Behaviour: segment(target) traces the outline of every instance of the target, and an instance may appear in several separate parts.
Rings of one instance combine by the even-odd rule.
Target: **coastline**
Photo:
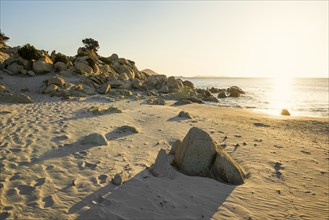
[[[30,104],[1,104],[1,161],[2,167],[1,212],[11,212],[10,216],[30,218],[49,218],[53,216],[63,219],[86,219],[93,217],[104,219],[109,216],[115,219],[120,218],[184,218],[199,219],[203,217],[215,219],[250,218],[256,219],[263,218],[324,218],[328,212],[327,202],[328,190],[328,172],[325,168],[328,160],[327,148],[329,123],[327,119],[320,118],[275,116],[253,112],[245,109],[223,108],[208,105],[192,104],[180,106],[173,106],[171,101],[163,106],[146,104],[142,101],[123,100],[109,103],[90,98],[85,101],[61,101],[57,98],[44,97],[43,101]],[[148,169],[153,163],[160,148],[169,151],[173,142],[178,139],[182,140],[191,127],[200,127],[209,133],[218,144],[225,145],[225,149],[241,166],[248,177],[245,184],[233,187],[207,178],[186,176],[177,172],[175,178],[171,179],[166,177],[158,178],[149,175]],[[108,144],[104,146],[88,147],[78,144],[80,139],[93,132],[104,134],[107,138]],[[93,115],[85,110],[93,106],[116,107],[124,112],[117,114]],[[121,125],[130,125],[138,129],[139,133],[116,137],[113,132]],[[121,186],[116,186],[110,183],[114,175],[125,169],[129,174],[129,180]],[[193,119],[182,119],[177,117],[178,113],[183,110],[189,112]],[[99,179],[103,174],[106,180]],[[75,186],[70,185],[74,179]]]

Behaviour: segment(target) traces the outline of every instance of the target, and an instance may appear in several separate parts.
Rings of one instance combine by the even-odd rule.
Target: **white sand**
[[[34,98],[39,101],[32,104],[0,104],[0,165],[1,169],[0,184],[1,189],[0,220],[9,215],[9,219],[165,219],[254,219],[328,219],[328,164],[329,160],[328,143],[329,123],[327,119],[273,116],[258,114],[244,110],[194,104],[176,107],[168,105],[164,106],[145,105],[140,101],[100,102],[93,98],[83,102],[61,101],[57,98],[39,95]],[[182,140],[192,126],[199,127],[207,131],[220,145],[226,135],[226,150],[241,166],[249,177],[244,185],[236,186],[226,185],[207,178],[191,177],[175,172],[174,178],[154,177],[147,170],[153,163],[158,152],[162,148],[169,150],[171,143],[178,139]],[[109,141],[107,146],[97,146],[83,145],[78,141],[83,137],[93,132],[103,133]],[[94,105],[107,107],[111,106],[123,109],[122,113],[95,116],[85,110]],[[113,176],[125,169],[131,178],[120,187],[109,183]],[[118,134],[115,129],[123,125],[133,125],[141,131],[136,134]],[[176,117],[181,110],[188,111],[194,119],[184,120]],[[10,78],[5,83],[10,84]],[[36,92],[31,88],[31,93]]]

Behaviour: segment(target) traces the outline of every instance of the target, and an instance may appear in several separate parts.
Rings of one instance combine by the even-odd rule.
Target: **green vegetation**
[[[29,44],[26,44],[18,50],[18,54],[23,58],[30,61],[33,60],[37,60],[42,57],[42,53],[39,51],[33,46]]]
[[[64,62],[62,63],[67,64],[69,61],[68,57],[60,53],[59,53],[57,54],[56,54],[55,58],[54,63],[59,62]]]
[[[2,44],[6,42],[6,41],[10,39],[11,38],[7,37],[4,33],[0,32],[0,43],[2,43]]]
[[[95,40],[91,38],[86,38],[82,40],[82,42],[85,46],[85,48],[89,49],[91,51],[97,52],[98,48],[99,50],[99,45],[98,41]]]

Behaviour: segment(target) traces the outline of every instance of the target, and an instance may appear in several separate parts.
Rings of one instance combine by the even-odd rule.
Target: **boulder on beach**
[[[179,111],[178,117],[192,119],[192,116],[188,113],[190,112],[182,111],[180,113]]]
[[[227,96],[225,92],[226,91],[219,91],[218,95],[216,96],[219,98],[227,98]]]
[[[231,86],[231,87],[227,89],[228,94],[229,92],[229,97],[240,97],[241,94],[245,94],[245,93],[242,89],[237,86]]]
[[[244,183],[244,174],[242,170],[234,159],[229,156],[224,150],[220,148],[220,150],[217,150],[217,153],[215,161],[212,166],[210,170],[210,174],[209,177],[210,177],[221,182],[224,182],[236,185],[239,185]]]
[[[281,111],[281,115],[286,116],[290,116],[291,115],[289,111],[286,109],[282,109]]]
[[[209,134],[198,128],[194,127],[189,130],[183,141],[181,146],[176,150],[174,161],[179,170],[185,174],[193,176],[208,176],[209,171],[213,161],[216,155],[216,145],[209,135]]]
[[[219,146],[215,142],[208,133],[198,128],[194,127],[189,130],[182,143],[175,151],[174,163],[178,169],[178,170],[187,175],[209,177],[222,182],[238,185],[244,183],[244,174],[242,170],[236,162]]]
[[[96,146],[107,145],[107,141],[104,135],[97,133],[94,133],[90,134],[86,136],[81,139],[81,144],[86,145],[88,144]]]

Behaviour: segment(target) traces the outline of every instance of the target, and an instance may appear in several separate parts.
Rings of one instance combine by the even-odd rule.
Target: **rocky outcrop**
[[[168,86],[169,91],[172,92],[177,92],[181,91],[184,86],[182,82],[183,81],[181,81],[177,79],[174,79],[176,78],[172,76],[167,79],[166,86]]]
[[[148,77],[145,81],[146,86],[150,89],[159,89],[166,84],[167,80],[167,77],[164,75],[152,75]]]
[[[7,59],[0,67],[5,73],[13,75],[18,74],[23,74],[29,76],[34,76],[38,74],[53,72],[65,78],[69,78],[67,84],[49,82],[44,84],[40,90],[43,93],[62,97],[68,100],[71,96],[76,97],[84,97],[97,94],[108,95],[110,100],[116,100],[128,98],[137,93],[141,94],[138,99],[142,99],[148,96],[152,96],[146,103],[153,104],[164,105],[167,100],[184,100],[189,103],[193,102],[201,104],[206,102],[219,102],[217,98],[233,97],[237,97],[245,93],[238,87],[234,86],[227,89],[219,89],[213,88],[209,89],[196,89],[193,83],[187,80],[184,81],[175,77],[158,74],[151,70],[147,70],[139,71],[134,61],[120,57],[116,54],[106,57],[99,56],[96,52],[85,48],[79,48],[77,55],[73,57],[69,57],[55,51],[53,51],[49,57],[48,52],[36,49],[30,45],[26,45],[24,51],[16,53]],[[121,94],[122,89],[129,91],[130,94]]]
[[[237,185],[244,183],[244,174],[242,170],[236,162],[219,146],[215,142],[208,133],[198,128],[194,127],[193,126],[185,137],[182,143],[175,151],[174,163],[179,170],[180,171],[185,174],[193,176],[198,176],[209,177],[215,179],[219,181]]]

